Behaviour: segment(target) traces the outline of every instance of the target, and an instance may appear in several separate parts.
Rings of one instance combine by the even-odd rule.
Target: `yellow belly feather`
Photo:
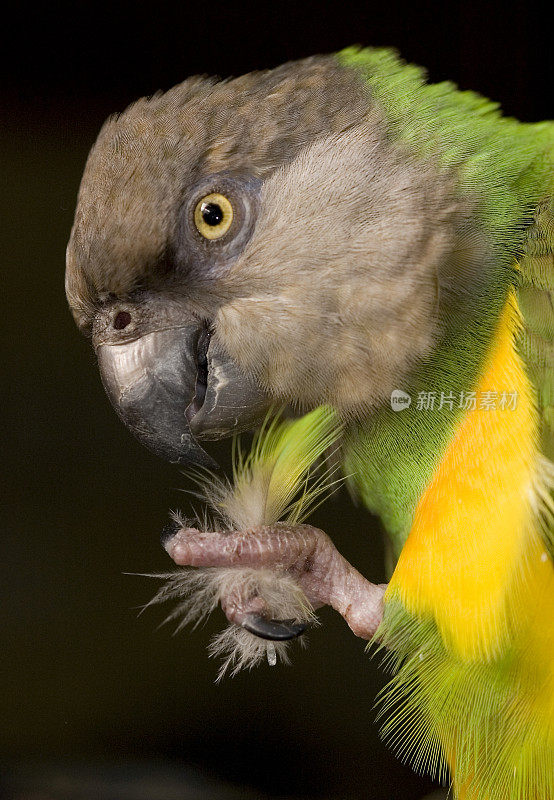
[[[542,585],[545,577],[552,581],[553,571],[541,535],[535,488],[537,481],[543,481],[542,460],[538,451],[538,424],[532,389],[515,345],[519,317],[515,299],[511,297],[502,315],[486,369],[476,391],[477,407],[465,416],[417,506],[412,527],[390,584],[389,596],[397,596],[411,613],[431,613],[436,620],[446,644],[463,658],[487,658],[496,654],[518,620],[529,612],[521,608],[522,596],[536,580]],[[485,393],[496,393],[496,408],[479,407]],[[503,392],[515,395],[515,408],[498,406]]]
[[[488,663],[491,669],[508,669],[514,696],[506,702],[496,732],[491,728],[491,750],[501,754],[499,762],[513,764],[513,787],[495,787],[499,797],[539,800],[535,790],[524,787],[554,787],[554,569],[544,533],[554,525],[552,494],[554,467],[540,453],[534,390],[528,378],[516,344],[520,313],[512,294],[503,311],[484,374],[476,389],[477,407],[466,414],[418,504],[411,529],[384,599],[400,601],[407,611],[419,618],[433,618],[454,664]],[[449,730],[448,720],[440,721],[442,747],[453,769],[456,797],[486,797],[478,787],[496,785],[479,778],[480,769],[495,770],[485,752],[475,752],[475,767],[470,770],[466,764],[462,780],[456,781],[457,732]],[[484,392],[517,392],[515,409],[490,409],[478,407]],[[505,737],[499,731],[512,730],[515,736]],[[550,794],[540,800],[554,800]]]

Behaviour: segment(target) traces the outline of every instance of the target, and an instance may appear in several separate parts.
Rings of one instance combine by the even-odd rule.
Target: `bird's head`
[[[455,182],[431,161],[417,158],[391,137],[383,111],[373,100],[358,74],[328,57],[319,57],[225,82],[193,78],[164,94],[141,100],[105,124],[87,162],[67,254],[66,290],[71,310],[80,329],[91,337],[106,390],[118,414],[139,439],[172,462],[210,462],[197,440],[219,438],[254,426],[273,404],[290,403],[305,409],[327,402],[349,417],[372,412],[433,348],[441,335],[441,290],[473,264],[470,213],[456,194]]]

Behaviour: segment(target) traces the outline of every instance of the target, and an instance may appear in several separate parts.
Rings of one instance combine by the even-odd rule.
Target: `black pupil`
[[[217,226],[222,222],[224,215],[220,205],[216,203],[211,202],[202,204],[201,211],[202,217],[205,223],[210,226]]]

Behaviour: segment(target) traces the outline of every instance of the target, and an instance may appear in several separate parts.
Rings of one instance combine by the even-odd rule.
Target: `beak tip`
[[[217,461],[210,456],[196,441],[191,435],[187,435],[186,442],[181,436],[181,441],[184,446],[184,450],[182,454],[178,454],[175,458],[169,462],[182,467],[193,467],[197,466],[204,469],[214,472],[219,472],[221,468]]]

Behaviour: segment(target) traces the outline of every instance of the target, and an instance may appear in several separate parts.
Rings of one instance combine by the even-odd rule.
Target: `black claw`
[[[182,525],[173,519],[165,525],[162,530],[160,537],[161,544],[164,548],[173,536],[181,529]]]
[[[271,620],[257,614],[249,614],[242,623],[242,627],[262,639],[274,641],[284,641],[296,638],[303,634],[308,627],[308,623],[295,623],[294,620]]]

